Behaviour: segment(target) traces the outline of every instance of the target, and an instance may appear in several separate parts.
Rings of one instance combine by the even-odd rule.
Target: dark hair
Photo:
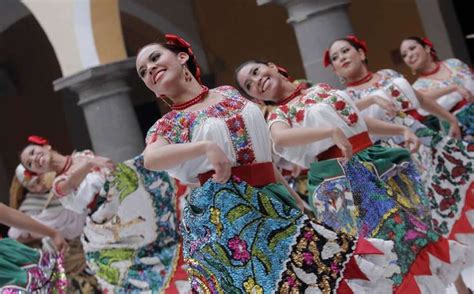
[[[198,66],[194,53],[190,54],[187,48],[173,44],[171,44],[164,42],[152,42],[154,43],[147,44],[139,49],[137,52],[137,56],[145,47],[153,45],[158,45],[176,54],[176,55],[181,52],[183,52],[189,55],[189,59],[187,60],[186,65],[188,69],[195,78],[199,81],[199,79],[196,75]]]
[[[237,67],[234,72],[235,81],[237,89],[240,91],[243,96],[250,100],[255,100],[255,98],[251,96],[247,93],[246,89],[243,88],[238,81],[237,76],[243,67],[251,63],[262,64],[266,65],[268,66],[270,62],[261,59],[259,60],[249,60],[244,62]],[[284,69],[280,67],[278,67],[278,72],[283,76],[286,78],[290,78],[288,72]],[[274,103],[270,101],[265,101],[263,102],[267,105],[273,105]]]
[[[431,50],[430,54],[432,57],[434,61],[439,61],[439,59],[437,55],[437,53],[434,47],[431,43],[431,41],[429,44],[423,39],[417,36],[412,36],[405,38],[401,41],[400,45],[403,41],[410,40],[417,42],[417,43],[425,48],[427,47]],[[401,55],[401,52],[400,53]]]
[[[330,49],[336,41],[345,41],[350,44],[350,46],[357,50],[357,51],[361,50],[365,52],[366,54],[366,49],[364,48],[359,44],[353,40],[348,38],[339,38],[330,43],[327,50],[328,54],[329,54]],[[367,66],[368,62],[367,53],[363,62],[364,62]],[[329,55],[329,60],[330,64],[332,64],[332,60]]]

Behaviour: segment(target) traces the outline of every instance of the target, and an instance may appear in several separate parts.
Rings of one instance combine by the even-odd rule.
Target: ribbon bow
[[[191,47],[190,43],[178,36],[173,34],[166,34],[165,36],[166,42],[166,44],[174,45],[175,46],[186,49],[186,52],[192,60],[196,66],[196,71],[195,76],[199,83],[201,83],[201,70],[198,64],[195,56]]]

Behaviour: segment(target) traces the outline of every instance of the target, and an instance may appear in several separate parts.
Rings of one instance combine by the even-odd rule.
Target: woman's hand
[[[382,97],[378,96],[375,95],[373,99],[374,99],[374,103],[376,104],[385,110],[387,115],[390,117],[394,117],[396,115],[397,111],[397,105],[392,101],[390,101]]]
[[[448,135],[456,139],[461,139],[461,133],[462,135],[458,122],[456,121],[450,123],[450,127]]]
[[[94,168],[102,168],[115,169],[115,164],[111,159],[104,157],[100,156],[96,156],[96,157],[90,159],[90,162]]]
[[[332,133],[332,138],[336,146],[340,149],[343,156],[342,158],[343,162],[345,162],[349,161],[352,156],[352,146],[351,144],[345,135],[340,128],[334,128],[333,132]]]
[[[456,85],[456,91],[460,94],[461,94],[463,98],[464,98],[470,103],[474,102],[474,96],[469,90],[464,87],[460,85]]]
[[[62,235],[58,232],[56,232],[52,237],[52,241],[56,248],[58,252],[59,252],[63,253],[68,247],[68,245],[66,241]]]
[[[406,128],[403,134],[405,139],[405,147],[412,153],[416,152],[419,149],[421,141],[420,140],[410,129]]]
[[[231,164],[225,153],[222,150],[217,144],[213,142],[209,142],[206,147],[206,155],[208,159],[211,163],[214,168],[215,172],[213,176],[213,181],[217,182],[222,184],[228,181],[231,175]]]

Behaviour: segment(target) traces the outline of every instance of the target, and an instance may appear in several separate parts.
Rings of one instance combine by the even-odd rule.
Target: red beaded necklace
[[[420,76],[429,76],[435,74],[439,71],[441,67],[439,62],[436,62],[436,66],[435,67],[432,71],[426,72],[424,72],[420,73]]]
[[[303,84],[299,84],[295,90],[294,92],[293,92],[288,96],[276,103],[279,105],[283,105],[286,104],[292,100],[299,95],[300,95],[304,87],[304,85]]]
[[[364,77],[359,80],[352,82],[347,83],[346,86],[348,87],[352,87],[356,86],[369,82],[373,77],[373,72],[371,72],[369,71]]]
[[[72,157],[70,156],[66,156],[66,161],[62,169],[57,174],[57,176],[62,174],[68,170],[72,164]]]
[[[201,91],[197,96],[186,102],[179,104],[175,104],[171,105],[171,109],[174,110],[183,110],[202,101],[207,95],[209,93],[209,89],[205,86],[202,86],[202,90]]]

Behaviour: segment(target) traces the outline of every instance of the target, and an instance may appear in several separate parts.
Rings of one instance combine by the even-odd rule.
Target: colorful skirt
[[[105,183],[103,196],[106,200],[98,208],[87,220],[82,240],[88,266],[94,272],[103,291],[109,291],[113,293],[125,293],[143,291],[175,293],[191,289],[184,270],[178,267],[181,248],[177,230],[178,225],[176,196],[174,182],[166,173],[150,171],[144,168],[142,155],[119,164],[116,171]],[[180,279],[175,279],[181,272]]]
[[[429,200],[432,219],[432,227],[438,233],[451,240],[456,240],[466,245],[470,250],[468,264],[474,264],[474,217],[474,143],[450,138],[433,131],[409,116],[397,117],[397,123],[407,126],[420,138],[423,144],[418,152],[414,154],[413,158],[422,177],[422,181]],[[397,142],[390,139],[384,142],[392,146],[396,146]]]
[[[346,166],[335,159],[312,163],[309,175],[310,204],[318,220],[336,230],[363,237],[370,237],[393,242],[397,268],[389,268],[383,275],[392,281],[393,289],[397,291],[421,291],[436,287],[445,287],[455,280],[466,257],[466,248],[456,242],[443,238],[432,229],[427,197],[425,196],[416,172],[410,162],[410,156],[406,150],[373,146],[355,155]],[[431,262],[429,256],[434,256],[443,263]],[[373,287],[363,289],[369,292]]]
[[[0,240],[0,293],[6,293],[10,294],[17,293],[31,293],[37,291],[40,293],[65,293],[67,285],[66,278],[64,271],[62,257],[58,255],[52,250],[41,250],[33,249],[15,241],[9,238]]]
[[[184,209],[182,227],[184,256],[193,291],[201,293],[331,293],[337,292],[348,293],[357,286],[351,283],[360,280],[373,285],[387,283],[378,270],[390,268],[393,256],[390,252],[392,243],[379,240],[358,239],[348,234],[337,233],[322,224],[312,221],[295,206],[295,201],[284,187],[278,184],[270,184],[262,188],[255,188],[235,178],[222,185],[209,180],[201,187],[192,192]],[[370,267],[372,270],[368,276],[361,271],[360,267]]]

